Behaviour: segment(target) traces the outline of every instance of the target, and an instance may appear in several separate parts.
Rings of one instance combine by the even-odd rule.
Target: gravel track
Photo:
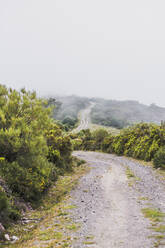
[[[124,157],[118,157],[114,155],[94,152],[85,152],[80,151],[72,153],[74,156],[87,161],[88,165],[91,169],[90,172],[81,178],[79,183],[75,190],[71,194],[71,204],[78,206],[70,211],[71,216],[74,222],[80,224],[80,229],[72,235],[75,241],[72,246],[74,248],[82,248],[86,247],[97,248],[149,248],[156,247],[154,245],[155,239],[150,237],[156,234],[151,228],[151,222],[143,216],[141,209],[150,206],[158,208],[163,212],[165,212],[165,184],[151,167],[142,165],[142,164]],[[128,166],[138,179],[133,181],[132,186],[129,185],[130,180],[126,177],[126,169]],[[148,200],[143,201],[139,198],[145,198]],[[163,244],[159,247],[165,247]]]
[[[71,132],[75,133],[80,132],[82,130],[88,129],[90,125],[91,121],[90,115],[91,111],[95,104],[96,103],[91,102],[89,106],[85,109],[83,109],[80,113],[80,123],[78,127]]]

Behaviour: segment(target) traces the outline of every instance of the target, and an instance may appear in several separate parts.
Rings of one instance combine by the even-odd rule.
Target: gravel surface
[[[155,240],[152,236],[157,234],[151,229],[151,224],[149,220],[143,216],[141,209],[148,207],[158,208],[163,212],[165,212],[165,184],[151,167],[143,165],[139,162],[134,161],[124,157],[118,157],[114,155],[94,152],[86,152],[78,151],[73,154],[74,156],[87,161],[88,165],[91,169],[89,173],[82,177],[77,187],[71,194],[71,204],[72,204],[78,207],[72,209],[70,214],[74,222],[80,224],[80,228],[75,232],[74,232],[72,237],[75,241],[72,246],[74,248],[82,248],[86,247],[97,248],[146,248],[159,247],[154,245]],[[128,179],[126,175],[126,169],[129,167],[136,177],[133,179]],[[161,247],[165,247],[162,242]]]
[[[79,116],[80,114],[80,123],[78,127],[71,132],[75,133],[80,132],[82,130],[88,129],[91,122],[90,114],[93,107],[94,107],[95,103],[91,102],[89,106],[85,109],[81,110]]]

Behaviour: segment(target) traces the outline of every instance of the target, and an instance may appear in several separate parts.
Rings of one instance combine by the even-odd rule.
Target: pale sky
[[[165,107],[165,0],[0,0],[0,83],[19,89],[25,87],[29,90],[35,90],[40,94],[76,94],[84,96],[96,96],[122,100],[127,99],[138,100],[143,103],[149,104],[153,102],[157,104]]]

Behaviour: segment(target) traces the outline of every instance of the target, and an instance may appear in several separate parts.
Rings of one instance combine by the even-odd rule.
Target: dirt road
[[[135,160],[104,153],[78,151],[73,153],[74,156],[87,161],[87,166],[80,167],[78,174],[69,174],[59,178],[56,185],[50,190],[51,197],[58,195],[62,190],[62,196],[61,200],[50,207],[37,210],[27,217],[33,221],[24,225],[18,226],[18,237],[21,239],[17,243],[3,244],[0,247],[23,248],[81,248],[154,248],[158,247],[161,248],[165,247],[165,214],[165,179],[156,171],[150,166],[147,166],[142,163]],[[38,224],[32,219],[38,216],[41,220]],[[23,227],[23,234],[19,229]],[[76,183],[78,178],[80,179],[77,185]],[[85,167],[90,167],[89,170]],[[72,190],[70,194],[70,187]]]
[[[74,128],[73,132],[78,132],[84,129],[88,129],[90,125],[91,121],[90,118],[90,114],[92,109],[95,104],[96,103],[91,102],[89,106],[85,109],[80,112],[80,116],[79,119],[80,117],[80,122],[79,126],[75,129]]]
[[[72,205],[78,206],[71,211],[71,216],[74,221],[80,225],[80,229],[74,234],[73,239],[76,239],[72,247],[77,248],[87,247],[100,248],[142,248],[165,247],[164,238],[164,233],[160,232],[160,234],[156,229],[159,225],[164,226],[164,218],[151,223],[150,219],[146,218],[142,212],[144,209],[153,210],[158,209],[162,212],[165,212],[165,184],[152,168],[141,164],[123,157],[118,157],[114,155],[92,152],[81,152],[74,152],[74,155],[79,158],[86,160],[91,169],[89,173],[81,178],[80,182],[77,188],[72,192],[71,197]]]

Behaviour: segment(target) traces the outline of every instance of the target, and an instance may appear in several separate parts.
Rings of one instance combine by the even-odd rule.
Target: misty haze
[[[93,0],[87,1],[67,0],[48,0],[46,3],[44,0],[26,1],[17,0],[13,1],[8,0],[0,2],[0,33],[1,37],[0,46],[0,79],[3,84],[19,89],[24,86],[28,89],[33,89],[42,95],[51,94],[75,94],[83,96],[98,97],[120,100],[137,100],[143,103],[148,104],[155,103],[165,107],[164,93],[165,81],[165,51],[164,42],[165,38],[164,27],[165,20],[164,11],[165,3],[161,0],[157,2],[148,0],[135,2],[129,0],[123,1]]]
[[[0,0],[0,247],[10,248],[146,248],[165,247],[165,89],[165,34],[164,29],[165,17],[164,13],[165,1],[141,0],[137,1],[127,0],[27,0]]]

